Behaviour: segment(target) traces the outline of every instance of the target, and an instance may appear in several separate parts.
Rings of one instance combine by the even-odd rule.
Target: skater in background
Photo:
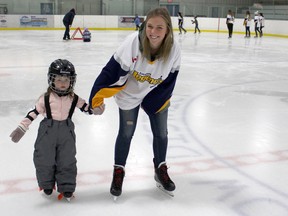
[[[259,17],[260,27],[259,32],[260,30],[260,37],[264,36],[263,35],[263,30],[262,29],[264,28],[265,24],[265,19],[263,13],[259,13]]]
[[[138,31],[140,27],[141,23],[140,17],[136,14],[134,20],[134,21],[136,28],[135,30]]]
[[[197,16],[196,17],[195,15],[194,20],[191,20],[193,25],[194,23],[195,25],[195,29],[194,34],[196,34],[198,29],[199,34],[200,32],[200,31],[198,23]]]
[[[70,28],[73,22],[74,18],[74,17],[76,14],[75,9],[73,8],[67,13],[66,13],[63,19],[63,23],[65,27],[65,31],[64,33],[63,40],[70,40]]]
[[[246,15],[244,19],[243,25],[245,26],[245,38],[250,38],[251,32],[250,33],[251,20],[251,16],[250,11],[246,11]]]
[[[114,166],[113,179],[111,184],[110,193],[116,197],[121,195],[123,179],[125,175],[125,167],[133,135],[136,128],[138,115],[141,107],[145,111],[149,118],[153,136],[153,163],[156,182],[165,190],[170,192],[175,189],[175,185],[168,175],[166,161],[166,155],[168,143],[167,133],[167,127],[168,109],[178,73],[180,65],[180,47],[174,39],[171,18],[166,8],[157,8],[150,11],[147,15],[146,20],[141,26],[140,31],[128,36],[121,46],[119,47],[98,76],[92,88],[89,100],[94,111],[94,114],[102,114],[104,111],[104,99],[113,95],[119,108],[119,130],[115,145]]]
[[[260,20],[259,13],[257,10],[254,14],[254,20],[255,32],[255,36],[253,37],[257,38],[258,36],[258,32],[260,36]]]
[[[180,33],[178,34],[182,34],[182,29],[186,35],[186,31],[187,33],[186,29],[184,29],[183,24],[184,24],[184,20],[183,16],[181,12],[178,12],[178,26]]]
[[[230,10],[228,10],[227,19],[226,17],[226,22],[228,30],[228,38],[232,38],[233,31],[234,19],[234,15],[232,11]]]
[[[46,93],[42,94],[37,101],[35,107],[29,111],[25,118],[21,121],[17,128],[12,132],[10,136],[13,142],[17,143],[23,136],[28,129],[30,124],[36,119],[39,114],[43,114],[44,118],[41,122],[38,130],[38,134],[34,148],[34,163],[36,170],[36,174],[39,187],[47,195],[51,195],[56,185],[59,193],[58,199],[62,199],[63,195],[69,201],[75,192],[77,170],[75,157],[76,153],[74,125],[72,121],[72,117],[75,107],[79,108],[83,112],[87,114],[94,114],[88,104],[74,93],[74,87],[76,80],[76,73],[72,63],[63,59],[57,59],[51,63],[48,72],[48,82],[49,86]]]
[[[83,37],[83,42],[90,42],[91,40],[91,33],[88,28],[84,28],[83,34],[82,39]]]

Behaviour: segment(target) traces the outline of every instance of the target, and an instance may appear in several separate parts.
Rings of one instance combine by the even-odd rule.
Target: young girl
[[[24,135],[32,121],[36,119],[39,114],[43,114],[44,118],[41,122],[39,127],[38,134],[35,144],[34,157],[33,157],[36,170],[36,174],[40,190],[43,190],[46,195],[51,195],[56,183],[59,194],[58,199],[65,197],[69,202],[75,190],[77,170],[76,163],[76,150],[75,141],[74,124],[71,119],[76,106],[83,112],[87,114],[92,114],[90,107],[84,100],[76,95],[73,91],[76,80],[76,73],[73,64],[67,60],[62,59],[58,59],[51,63],[48,73],[48,82],[49,86],[46,93],[40,96],[35,106],[20,123],[16,129],[12,132],[10,136],[13,142],[17,143]]]
[[[175,184],[170,178],[168,174],[166,162],[166,155],[168,144],[168,130],[167,121],[170,102],[176,81],[180,66],[181,58],[181,51],[179,45],[174,39],[171,18],[166,8],[157,8],[150,11],[147,15],[146,20],[140,27],[140,31],[130,35],[116,51],[107,64],[102,70],[95,82],[91,92],[89,101],[93,108],[94,114],[101,114],[105,111],[104,99],[113,95],[119,108],[119,117],[120,121],[118,134],[115,145],[114,166],[113,179],[111,184],[110,193],[116,197],[121,195],[126,162],[129,152],[131,141],[136,128],[138,115],[141,107],[145,111],[149,118],[153,137],[153,153],[154,177],[158,187],[173,195],[171,192],[175,190]]]

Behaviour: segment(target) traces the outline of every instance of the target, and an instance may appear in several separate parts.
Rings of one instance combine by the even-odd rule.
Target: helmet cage
[[[51,64],[49,68],[47,76],[48,76],[48,82],[49,88],[60,96],[64,96],[69,94],[72,92],[73,92],[76,81],[76,77],[77,75],[73,64],[67,60],[63,59],[58,59],[51,63]],[[55,85],[55,80],[56,76],[62,76],[67,77],[70,79],[70,83],[69,87],[65,90],[61,90],[56,88]]]
[[[50,73],[50,75],[48,72],[48,83],[51,90],[56,93],[60,96],[64,96],[70,94],[72,92],[73,92],[76,81],[77,74],[71,75],[60,75],[63,76],[68,77],[70,79],[70,83],[68,88],[65,90],[61,90],[57,88],[56,88],[55,84],[55,80],[56,76],[60,76],[58,74],[54,74]]]

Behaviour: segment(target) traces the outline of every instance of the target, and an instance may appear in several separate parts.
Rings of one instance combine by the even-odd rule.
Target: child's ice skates
[[[50,196],[52,194],[53,190],[54,189],[44,189],[43,191],[45,195]]]
[[[39,191],[43,191],[44,195],[48,197],[50,197],[52,195],[53,191],[54,189],[55,191],[55,187],[52,189],[47,189],[39,188]]]
[[[58,200],[62,200],[64,197],[68,202],[72,201],[70,200],[74,198],[73,192],[63,192],[64,193],[60,193],[58,196]]]

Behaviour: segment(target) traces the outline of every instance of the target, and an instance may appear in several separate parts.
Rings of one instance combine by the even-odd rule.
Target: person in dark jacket
[[[73,7],[64,17],[63,19],[63,23],[65,27],[65,34],[64,32],[63,40],[70,40],[70,28],[73,22],[74,18],[74,17],[76,14],[75,10]]]

